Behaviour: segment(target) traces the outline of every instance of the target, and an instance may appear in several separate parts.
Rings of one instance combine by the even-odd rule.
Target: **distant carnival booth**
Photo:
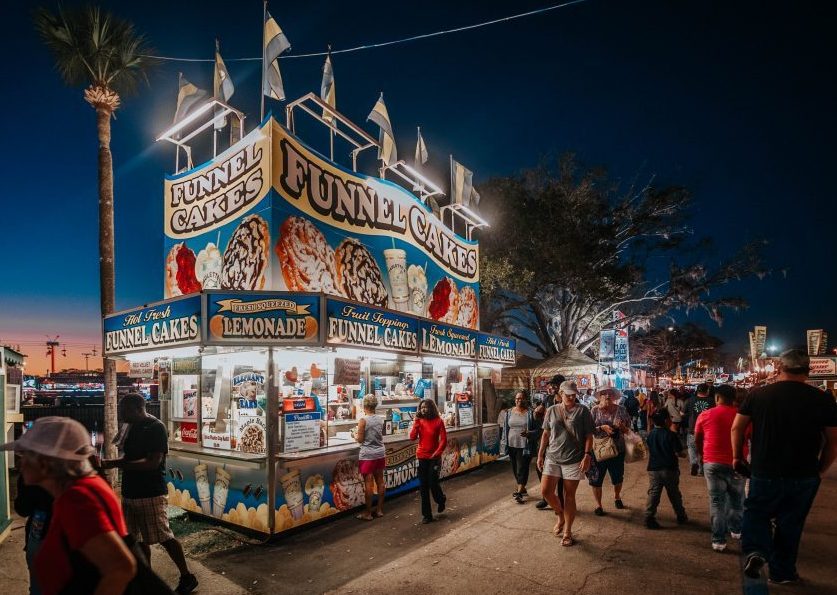
[[[406,437],[421,398],[434,398],[449,430],[448,445],[442,459],[442,477],[463,473],[497,457],[500,437],[496,425],[482,426],[482,393],[516,357],[514,340],[479,332],[479,244],[467,238],[474,225],[464,216],[464,238],[450,230],[425,202],[438,189],[401,162],[381,168],[380,177],[370,177],[342,167],[303,144],[291,131],[293,108],[311,104],[308,113],[327,111],[341,125],[332,128],[354,144],[353,165],[359,151],[378,146],[376,141],[312,94],[288,106],[288,128],[271,118],[204,165],[165,179],[165,301],[110,315],[104,320],[105,356],[129,359],[132,373],[156,383],[170,440],[167,475],[170,505],[270,535],[358,507],[364,502],[363,482],[357,467],[358,445],[353,438],[364,394],[376,394],[385,423],[388,495],[417,488],[415,445]],[[418,196],[383,178],[392,171],[419,189]],[[191,159],[180,138],[189,136],[182,132],[170,138]],[[217,101],[231,118],[238,113]]]

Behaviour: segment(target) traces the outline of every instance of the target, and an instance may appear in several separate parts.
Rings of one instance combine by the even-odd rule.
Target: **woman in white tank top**
[[[382,417],[375,414],[378,401],[374,394],[367,394],[363,400],[364,417],[359,420],[357,428],[356,439],[360,444],[359,461],[359,471],[364,478],[365,488],[365,512],[356,514],[356,518],[367,521],[383,516],[383,507],[385,491],[384,472],[386,466],[385,449],[383,442],[383,429],[384,421]],[[377,493],[377,506],[374,514],[372,510],[373,496]]]

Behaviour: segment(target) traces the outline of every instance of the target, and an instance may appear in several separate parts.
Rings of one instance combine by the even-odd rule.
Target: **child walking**
[[[650,529],[661,529],[660,525],[656,519],[656,512],[664,487],[676,515],[678,524],[684,524],[688,520],[679,488],[679,470],[678,457],[685,458],[685,453],[677,434],[668,429],[668,413],[663,409],[654,413],[651,417],[654,426],[647,438],[649,457],[647,469],[649,476],[649,486],[645,520],[646,527]]]

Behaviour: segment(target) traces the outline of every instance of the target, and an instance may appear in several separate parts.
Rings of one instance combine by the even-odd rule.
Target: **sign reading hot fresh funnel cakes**
[[[371,254],[363,244],[357,240],[350,238],[344,240],[336,250],[335,255],[338,289],[342,295],[355,300],[372,305],[384,307],[388,306],[388,296],[380,269]]]
[[[335,280],[336,276],[334,252],[321,232],[309,220],[291,215],[283,223],[280,228],[280,235],[275,248],[287,288],[292,291],[310,291],[337,294]]]
[[[250,215],[242,220],[231,236],[223,256],[222,282],[224,289],[249,290],[259,290],[264,288],[266,284],[266,271],[269,261],[269,247],[270,243],[269,230],[266,222],[258,215]]]

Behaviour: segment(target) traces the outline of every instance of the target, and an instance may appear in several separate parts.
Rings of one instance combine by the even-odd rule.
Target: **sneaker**
[[[434,522],[435,519],[432,517],[423,517],[421,521],[422,524],[428,524],[432,522]]]
[[[549,507],[549,504],[543,499],[536,503],[535,507],[540,510],[544,510]]]
[[[716,543],[714,542],[710,545],[712,545],[712,549],[717,552],[721,552],[725,551],[726,547],[726,543]]]
[[[514,499],[516,502],[516,503],[521,505],[525,503],[524,500],[523,496],[520,494],[518,494],[518,495],[514,497]]]
[[[178,595],[185,595],[194,591],[198,584],[197,577],[196,579],[195,575],[190,573],[191,574],[181,575],[181,576],[175,591]]]
[[[697,476],[698,474],[699,467],[698,464],[692,464],[691,467],[691,475],[693,476]]]
[[[606,514],[603,510],[603,508],[601,507],[597,507],[596,509],[595,507],[594,514],[597,516],[605,516]]]
[[[445,510],[446,506],[446,499],[445,499],[441,501],[443,502],[438,503],[437,510],[438,513],[442,513]]]
[[[620,510],[625,508],[625,507],[621,499],[616,499],[615,502],[615,507]]]
[[[655,530],[660,529],[661,529],[661,525],[659,524],[655,518],[652,517],[645,520],[645,524],[646,528]]]
[[[512,497],[515,498],[516,498],[521,495],[521,493],[516,491],[512,493]]]
[[[523,496],[528,496],[528,492],[525,488],[518,493]]]
[[[677,517],[677,524],[682,525],[687,523],[689,519],[688,518],[686,514]]]
[[[751,579],[758,579],[760,576],[761,570],[766,563],[765,558],[758,554],[750,554],[746,560],[744,568],[744,574]]]
[[[740,533],[730,532],[730,535],[733,539],[737,540],[741,540],[742,536],[742,534]]]

